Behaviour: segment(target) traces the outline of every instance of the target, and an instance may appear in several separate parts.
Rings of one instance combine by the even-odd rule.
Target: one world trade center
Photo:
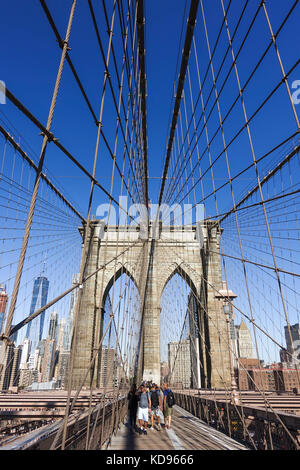
[[[30,315],[42,307],[47,304],[47,300],[49,285],[49,280],[45,277],[37,277],[34,281],[33,291],[30,310]],[[35,318],[28,324],[27,328],[26,337],[30,340],[31,344],[30,351],[33,353],[35,349],[37,349],[38,345],[42,338],[44,324],[45,314],[44,310],[40,315]]]

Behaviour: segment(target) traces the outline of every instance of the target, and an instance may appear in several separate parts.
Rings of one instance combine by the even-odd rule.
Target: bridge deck
[[[178,406],[175,404],[172,418],[171,429],[158,431],[157,428],[152,432],[149,428],[147,435],[142,435],[130,430],[128,424],[122,425],[117,435],[113,437],[111,443],[108,447],[108,450],[199,450],[246,450],[246,447],[211,427]]]

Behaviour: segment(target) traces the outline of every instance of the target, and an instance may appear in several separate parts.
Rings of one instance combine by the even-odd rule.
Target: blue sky
[[[60,55],[54,35],[38,2],[23,2],[19,0],[12,0],[1,7],[0,30],[2,43],[6,45],[1,52],[1,69],[0,76],[10,90],[45,124],[46,120]],[[182,25],[181,13],[184,9],[184,2],[178,1],[176,15],[173,1],[158,2],[146,2],[146,47],[148,135],[149,143],[149,175],[160,177],[167,134],[167,130],[178,49],[179,35]],[[53,123],[53,132],[59,136],[62,143],[91,171],[96,137],[96,131],[86,107],[67,65],[65,67]],[[87,7],[83,2],[78,2],[70,42],[72,48],[70,55],[92,102],[97,116],[99,112],[101,91],[103,80],[103,69]],[[89,185],[86,179],[80,178],[81,173],[51,146],[48,150],[45,165],[53,173],[84,212],[86,208],[82,200],[86,196]],[[33,126],[8,103],[2,110],[13,123],[16,129],[35,151],[37,156],[42,142]],[[48,6],[58,26],[59,31],[62,37],[66,29],[66,19],[71,2],[49,1]],[[103,168],[101,160],[101,173],[103,185],[108,189],[110,166]],[[157,190],[157,180],[150,180],[153,197]],[[79,194],[72,189],[79,180],[82,189]],[[101,194],[97,194],[95,199],[107,201]],[[66,174],[75,178],[62,178]]]
[[[25,2],[18,0],[1,5],[0,29],[1,41],[4,45],[1,55],[0,78],[7,86],[42,123],[46,122],[60,56],[60,50],[39,2]],[[179,43],[178,29],[182,27],[181,15],[175,16],[167,27],[165,20],[170,11],[171,1],[155,5],[152,1],[151,8],[146,2],[146,33],[147,103],[149,143],[149,174],[160,177],[172,94],[170,84],[174,78]],[[67,64],[65,64],[52,127],[53,131],[64,145],[91,171],[96,139],[96,129]],[[65,266],[63,278],[56,276],[56,266],[62,256],[62,250],[58,248],[63,239],[62,235],[52,236],[46,255],[41,248],[31,249],[21,287],[14,323],[23,319],[29,309],[32,291],[33,281],[38,275],[44,259],[47,265],[45,273],[51,281],[48,301],[70,285],[72,274],[79,270],[80,250],[80,238],[77,231],[78,221],[71,220],[68,232],[69,246],[64,252],[63,256],[69,259],[72,252],[72,262]],[[86,2],[78,2],[70,40],[71,50],[70,55],[76,67],[97,115],[99,114],[101,92],[103,81],[103,68]],[[48,175],[85,216],[87,211],[87,198],[90,186],[88,179],[53,146],[49,144],[45,161]],[[41,144],[41,138],[36,128],[8,101],[0,109],[1,123],[20,143],[33,160],[38,161]],[[1,252],[8,251],[1,259],[2,277],[6,282],[8,293],[12,291],[14,270],[21,240],[7,243]],[[49,1],[48,5],[62,38],[65,32],[71,1]],[[96,176],[109,191],[111,164],[107,158],[102,158],[100,145],[99,169]],[[69,295],[64,301],[48,311],[57,310],[61,316],[68,316]],[[6,156],[4,172],[9,176],[13,170],[13,152],[9,161]],[[99,203],[107,202],[107,197],[96,189],[94,211]],[[94,3],[96,12],[101,15],[99,23],[102,32],[106,30],[103,16]],[[5,221],[4,226],[4,238],[9,233],[14,223]],[[16,165],[14,178],[18,179],[22,171],[21,165]],[[153,194],[158,190],[158,180],[149,180],[155,182]],[[8,179],[5,188],[9,194],[10,188]],[[155,149],[151,149],[151,140],[155,142]],[[19,340],[26,333],[23,327]],[[56,229],[52,221],[51,233]],[[46,318],[44,333],[48,330]],[[39,219],[36,224],[46,221]],[[104,114],[109,114],[109,106]],[[8,215],[3,208],[3,216]],[[1,140],[1,153],[4,148]],[[180,5],[181,11],[185,5]]]
[[[13,0],[1,6],[0,32],[2,45],[0,77],[10,89],[42,122],[46,121],[60,54],[55,38],[39,2],[24,2],[20,0]],[[160,176],[165,155],[172,95],[183,14],[188,12],[189,3],[182,0],[150,1],[145,1],[146,31],[145,44],[146,50],[148,140],[149,148],[149,177]],[[91,171],[96,137],[96,131],[67,64],[64,71],[53,123],[53,132],[58,135],[62,143]],[[103,80],[103,71],[87,6],[82,0],[77,6],[70,40],[71,50],[70,54],[98,116],[100,103],[100,92]],[[48,150],[45,165],[57,178],[71,197],[86,211],[83,201],[87,194],[89,183],[74,166],[51,145]],[[275,54],[270,55],[257,80],[251,85],[247,99],[249,115],[256,104],[278,80],[280,73],[278,65],[274,63]],[[299,33],[296,8],[279,40],[286,71],[293,64],[299,47]],[[13,123],[17,131],[39,155],[41,140],[33,126],[8,103],[2,110]],[[255,140],[259,153],[270,148],[269,139],[279,140],[279,133],[286,136],[292,128],[290,111],[286,111],[284,120],[272,120],[267,143],[264,135],[259,135],[254,126]],[[47,2],[62,37],[65,33],[67,17],[72,2],[54,0]],[[207,21],[210,27],[211,44],[220,24],[220,1],[205,3]],[[242,80],[247,74],[256,55],[255,51],[264,49],[260,38],[254,29],[253,41],[258,40],[257,47],[246,48],[247,53],[241,57],[240,75]],[[268,8],[274,31],[293,3],[275,0]],[[97,175],[105,187],[109,189],[110,164],[100,156],[101,173],[99,167]],[[154,201],[157,197],[159,180],[149,179],[150,196]],[[262,17],[257,20],[266,42],[270,39]],[[205,44],[200,43],[200,62],[206,63],[207,54]],[[234,0],[232,10],[237,13],[230,18],[232,30],[239,12]],[[276,97],[276,106],[286,102],[285,90]],[[238,151],[234,149],[232,163],[237,169],[243,166],[234,155]],[[273,105],[262,116],[264,121],[273,116]],[[299,77],[299,67],[289,78],[290,84]],[[251,2],[249,17],[253,14],[258,2]],[[101,202],[107,198],[97,191],[95,199]],[[80,180],[80,191],[74,191],[74,185]],[[241,32],[245,32],[245,26],[241,25]],[[199,25],[201,19],[199,6]],[[219,62],[217,56],[215,67]],[[223,106],[226,110],[226,99]]]

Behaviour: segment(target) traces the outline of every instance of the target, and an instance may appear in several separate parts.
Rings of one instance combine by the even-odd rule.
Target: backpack
[[[159,405],[159,401],[158,396],[156,390],[155,390],[151,392],[151,405],[153,408],[157,408]]]
[[[175,398],[173,392],[171,390],[168,392],[167,399],[167,403],[168,407],[172,408],[174,404],[175,406]]]

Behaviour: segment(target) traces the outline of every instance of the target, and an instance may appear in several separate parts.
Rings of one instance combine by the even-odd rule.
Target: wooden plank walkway
[[[128,423],[122,425],[116,436],[113,436],[112,441],[106,450],[247,450],[246,447],[222,433],[209,426],[205,423],[191,414],[176,405],[174,405],[173,412],[172,421],[170,430],[162,428],[159,432],[155,424],[155,430],[148,429],[147,435],[141,435],[134,431],[130,431]]]

